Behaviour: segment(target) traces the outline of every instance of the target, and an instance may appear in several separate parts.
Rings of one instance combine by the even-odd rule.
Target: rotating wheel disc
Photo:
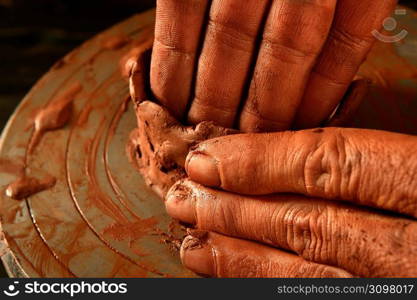
[[[194,275],[182,267],[177,252],[171,249],[185,234],[183,229],[166,215],[163,202],[145,184],[141,176],[130,163],[125,150],[130,131],[136,127],[136,119],[128,97],[128,84],[121,76],[118,61],[135,45],[148,42],[153,37],[154,11],[135,16],[95,37],[57,63],[31,90],[12,117],[3,133],[0,146],[0,184],[3,188],[1,196],[1,217],[0,254],[11,276],[50,277],[189,277]],[[354,124],[359,127],[378,128],[417,134],[417,24],[415,12],[409,10],[406,15],[396,16],[400,25],[410,32],[403,41],[393,44],[377,43],[360,73],[374,80],[371,93],[360,109]],[[75,86],[81,86],[73,101],[73,114],[65,127],[46,133],[30,154],[28,148],[33,136],[33,118],[40,109]],[[45,172],[57,179],[54,187],[22,200],[14,200],[5,196],[4,189],[19,176],[19,170],[25,166],[34,172]],[[402,121],[397,123],[399,115]]]

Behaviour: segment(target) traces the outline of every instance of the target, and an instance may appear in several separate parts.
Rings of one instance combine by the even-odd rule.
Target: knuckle
[[[208,24],[216,28],[220,31],[224,33],[233,37],[243,39],[247,41],[250,41],[256,38],[258,31],[257,26],[253,25],[257,22],[253,22],[253,15],[256,11],[249,12],[247,8],[242,8],[240,4],[238,8],[233,8],[233,3],[225,3],[227,6],[232,5],[226,9],[231,10],[236,10],[234,11],[230,11],[226,14],[222,13],[215,13],[211,12],[209,16]]]
[[[305,63],[306,59],[313,59],[319,54],[328,31],[328,25],[322,26],[332,21],[328,17],[333,15],[334,5],[334,1],[322,0],[303,0],[301,5],[302,9],[298,9],[298,4],[291,4],[290,13],[285,9],[274,11],[273,16],[267,24],[263,36],[263,51],[267,52],[270,56],[280,61],[292,63]],[[317,36],[322,37],[320,43],[317,39]]]
[[[364,58],[364,53],[366,53],[367,49],[370,48],[374,40],[370,37],[363,35],[358,35],[336,28],[329,33],[329,37],[327,41],[327,49],[333,49],[331,55],[333,64],[338,67],[343,67],[343,69],[352,71],[355,70]],[[319,64],[329,58],[325,56],[321,58]]]
[[[195,52],[191,51],[185,47],[181,47],[180,43],[174,40],[166,39],[162,39],[157,37],[156,36],[154,41],[155,45],[154,49],[162,49],[169,52],[171,54],[176,57],[184,57],[188,59],[189,59],[195,56]]]
[[[323,11],[328,13],[333,12],[334,8],[334,1],[324,0],[304,0],[305,4],[306,4],[313,8],[317,10],[316,12]]]
[[[288,247],[306,259],[312,261],[326,261],[330,255],[330,250],[334,249],[336,246],[332,239],[333,235],[333,231],[332,222],[334,213],[331,209],[324,206],[320,207],[316,206],[306,206],[288,207],[284,214],[284,222],[286,229],[286,238]]]
[[[236,50],[240,50],[246,52],[250,52],[254,44],[255,38],[255,34],[243,28],[242,24],[235,24],[234,22],[221,20],[214,18],[210,17],[208,21],[206,38],[212,40],[214,39],[220,43],[231,48]]]
[[[369,36],[356,34],[348,32],[348,31],[335,28],[329,33],[329,37],[335,41],[336,42],[341,44],[350,50],[357,50],[355,51],[361,50],[368,47],[374,40],[373,38]]]
[[[204,94],[201,90],[197,89],[192,105],[188,113],[188,121],[192,123],[197,123],[201,122],[205,120],[211,120],[215,117],[217,123],[222,122],[219,120],[234,120],[237,112],[235,108],[230,107],[231,103],[225,100],[231,98],[225,97],[223,92],[219,91],[213,91],[211,90]],[[231,124],[221,124],[225,127],[232,127]],[[216,99],[216,101],[211,101],[211,99]]]
[[[300,47],[295,46],[293,42],[290,41],[286,42],[280,40],[273,36],[272,33],[266,33],[263,35],[262,46],[262,52],[272,58],[280,62],[285,62],[295,64],[299,64],[303,63],[307,59],[316,57],[318,55],[318,51],[314,50],[304,49]]]
[[[352,199],[357,191],[360,184],[360,178],[362,167],[362,157],[361,152],[356,149],[344,136],[341,130],[332,131],[328,133],[324,130],[312,150],[307,156],[304,166],[304,175],[305,189],[308,194],[328,198],[335,198]]]
[[[312,72],[315,76],[318,76],[324,79],[334,86],[348,86],[351,82],[350,77],[349,79],[339,78],[340,76],[337,75],[338,73],[333,72],[333,69],[329,70],[328,68],[321,68],[319,63],[323,60],[319,58],[319,62],[316,67]]]

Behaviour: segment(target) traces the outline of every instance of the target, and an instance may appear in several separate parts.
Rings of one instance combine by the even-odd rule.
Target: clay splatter
[[[34,149],[41,140],[44,133],[51,130],[55,130],[61,128],[67,124],[71,117],[72,111],[72,103],[76,95],[82,90],[82,85],[78,82],[76,82],[66,91],[59,95],[54,99],[44,108],[39,111],[36,115],[34,121],[34,126],[35,132],[30,142],[28,149],[28,154],[32,153]]]

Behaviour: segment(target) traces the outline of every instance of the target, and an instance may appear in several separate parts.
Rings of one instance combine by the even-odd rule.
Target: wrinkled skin
[[[264,134],[241,134],[204,122],[194,127],[181,126],[163,107],[151,102],[142,102],[137,107],[140,131],[139,142],[140,148],[139,169],[157,192],[164,197],[167,211],[171,216],[195,227],[185,239],[181,249],[181,257],[185,266],[196,272],[207,276],[228,277],[411,277],[417,276],[417,137],[374,130],[331,128]],[[210,136],[226,136],[207,140]]]
[[[166,195],[166,207],[169,215],[195,227],[184,240],[181,250],[181,258],[185,266],[199,274],[216,277],[417,277],[417,137],[378,131],[334,128],[301,131],[266,134],[244,134],[222,137],[202,142],[191,150],[185,162],[187,179],[180,179]],[[373,43],[372,29],[379,30],[385,17],[389,15],[396,4],[394,0],[311,0],[183,1],[158,0],[156,29],[151,64],[150,85],[155,99],[184,123],[198,124],[203,121],[212,121],[226,128],[234,127],[243,132],[277,131],[316,127],[327,121],[344,96]],[[340,126],[350,108],[336,114],[334,126]],[[363,94],[354,89],[346,95]]]
[[[316,127],[326,121],[342,99],[375,40],[371,31],[381,29],[384,19],[390,15],[397,1],[393,0],[248,0],[184,0],[180,1],[157,0],[156,29],[151,65],[150,83],[152,91],[157,101],[167,107],[177,119],[194,124],[204,121],[213,121],[226,128],[234,127],[244,132],[265,132],[285,130],[296,127],[300,129]]]
[[[187,155],[186,170],[190,179],[180,181],[172,187],[166,198],[166,210],[173,217],[209,232],[203,240],[191,234],[184,242],[182,253],[183,263],[193,271],[210,276],[233,277],[279,277],[310,276],[327,277],[352,276],[375,277],[416,277],[417,271],[417,137],[373,130],[328,128],[268,134],[242,134],[214,139],[202,143]],[[200,240],[199,247],[187,248],[189,239]],[[295,254],[305,259],[300,260]]]

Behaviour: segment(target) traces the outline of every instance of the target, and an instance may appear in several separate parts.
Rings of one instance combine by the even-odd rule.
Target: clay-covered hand
[[[236,127],[244,132],[279,131],[293,127],[302,128],[316,127],[328,118],[342,99],[375,40],[371,31],[381,29],[384,20],[394,8],[397,0],[247,0],[184,0],[180,1],[158,0],[157,6],[155,38],[151,64],[150,84],[155,98],[181,120],[196,124],[202,121],[216,121],[218,125],[229,128]]]
[[[186,223],[195,224],[198,231],[185,239],[181,251],[183,263],[195,272],[211,276],[236,277],[302,276],[306,277],[349,276],[380,277],[417,277],[417,137],[373,130],[327,128],[292,132],[265,134],[241,134],[213,139],[199,144],[187,157],[186,170],[190,178],[173,186],[166,198],[166,208],[170,215]]]

